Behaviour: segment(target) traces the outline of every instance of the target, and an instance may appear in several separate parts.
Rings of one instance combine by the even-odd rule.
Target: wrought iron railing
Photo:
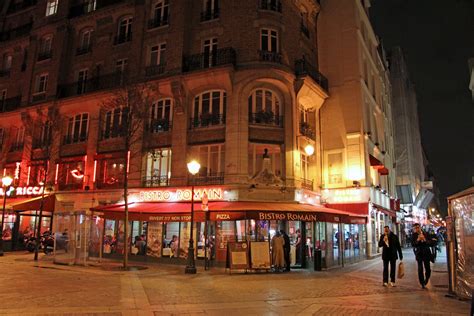
[[[304,122],[300,122],[300,134],[305,136],[313,140],[315,140],[316,136],[315,135],[315,131],[308,123]]]
[[[188,178],[188,184],[191,185],[211,185],[224,184],[224,173],[222,172],[217,172],[215,173],[211,173],[203,175],[198,175]]]
[[[68,84],[60,85],[59,84],[57,94],[59,98],[63,98],[73,96],[80,94],[89,93],[97,91],[119,87],[125,84],[129,81],[127,72],[118,72],[110,74],[95,77],[85,80],[87,81],[80,81]]]
[[[116,138],[123,137],[126,135],[125,126],[118,126],[118,127],[105,130],[101,131],[99,139],[102,140],[106,140]]]
[[[156,17],[148,21],[148,29],[151,29],[167,25],[169,25],[169,13],[168,15],[161,17]]]
[[[155,65],[147,66],[145,69],[145,75],[151,77],[151,76],[155,76],[163,74],[165,70],[165,64],[161,64],[159,65]]]
[[[282,63],[282,56],[280,53],[272,51],[268,51],[260,50],[258,52],[260,60],[261,61],[278,63]]]
[[[153,119],[147,126],[146,130],[150,133],[156,133],[167,132],[171,130],[172,126],[172,122],[166,119]]]
[[[201,22],[207,21],[219,18],[220,12],[220,10],[219,9],[216,9],[212,10],[206,10],[202,12],[201,13]]]
[[[221,48],[207,53],[202,53],[183,57],[183,72],[185,72],[203,69],[209,68],[217,66],[228,65],[230,64],[235,65],[236,61],[236,53],[234,49],[230,47],[225,48]]]
[[[0,99],[0,110],[2,113],[5,112],[13,111],[21,107],[21,96],[22,95],[14,97],[5,99]]]
[[[281,127],[283,127],[283,116],[278,116],[273,113],[273,112],[261,111],[263,112],[253,113],[249,113],[249,124],[267,125]]]
[[[225,115],[220,114],[216,114],[206,113],[208,114],[203,114],[199,117],[198,118],[194,118],[194,117],[190,119],[190,127],[191,129],[198,128],[214,126],[220,125],[224,125],[225,123],[225,119],[226,119]]]
[[[126,32],[128,33],[116,35],[114,39],[114,45],[116,45],[131,41],[132,39],[132,33],[130,32]]]
[[[123,180],[116,178],[118,179],[113,178],[115,179],[110,179],[106,180],[102,179],[98,179],[96,182],[96,188],[99,189],[103,189],[122,188],[124,184],[123,181]]]
[[[259,9],[262,10],[269,10],[279,12],[281,13],[282,11],[282,5],[281,1],[277,0],[260,0],[259,3]]]
[[[170,184],[170,178],[169,180],[168,176],[150,176],[148,177],[144,177],[142,181],[143,186],[146,187],[162,187],[169,186]]]
[[[296,60],[295,65],[295,74],[297,77],[304,76],[308,75],[309,76],[324,89],[327,91],[328,89],[328,82],[327,78],[318,71],[315,67],[310,64],[303,58],[303,59]]]
[[[63,145],[66,145],[79,143],[83,143],[87,141],[87,135],[73,135],[75,136],[69,135],[65,135],[63,138]]]

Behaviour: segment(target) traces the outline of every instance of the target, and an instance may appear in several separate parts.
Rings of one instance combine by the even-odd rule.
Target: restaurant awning
[[[10,209],[11,209],[15,211],[21,211],[40,210],[42,197],[40,196],[41,197],[36,197],[28,199],[22,199],[22,200],[15,203],[13,203],[9,204]],[[49,212],[53,212],[54,211],[55,203],[55,197],[53,193],[52,195],[48,195],[44,197],[43,206],[43,211]]]

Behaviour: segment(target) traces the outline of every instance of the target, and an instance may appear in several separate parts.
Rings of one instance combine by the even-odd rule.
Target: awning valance
[[[11,210],[17,211],[21,211],[40,210],[41,206],[41,201],[42,197],[40,196],[41,197],[36,197],[29,199],[23,199],[23,200],[16,203],[12,203],[9,205]],[[52,194],[44,197],[43,211],[48,212],[52,212],[54,211],[55,203],[55,198],[54,194]]]

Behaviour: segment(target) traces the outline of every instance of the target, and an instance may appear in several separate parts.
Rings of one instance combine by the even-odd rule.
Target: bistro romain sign
[[[143,190],[131,195],[139,202],[170,202],[187,201],[191,201],[192,193],[191,189],[185,188],[178,188],[176,189],[157,189]],[[212,188],[194,188],[194,201],[201,201],[204,194],[206,194],[209,201],[215,201],[224,200],[224,190],[221,188],[216,187]]]
[[[258,219],[261,220],[279,220],[300,221],[304,221],[309,222],[316,221],[317,219],[317,215],[315,214],[309,214],[293,212],[258,212]]]

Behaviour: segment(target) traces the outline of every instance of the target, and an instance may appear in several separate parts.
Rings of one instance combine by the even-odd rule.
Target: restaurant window
[[[181,246],[179,237],[180,233],[180,222],[168,222],[163,225],[164,234],[163,245],[163,257],[172,257],[176,258],[180,256],[180,252],[184,252],[183,246],[187,248],[186,244]]]
[[[82,113],[69,118],[68,122],[67,131],[65,139],[64,144],[69,144],[82,142],[87,141],[89,116],[88,113]]]
[[[195,97],[194,101],[193,110],[192,127],[203,127],[211,125],[225,124],[226,103],[226,92],[222,90],[214,90],[205,92]]]
[[[171,148],[161,148],[159,149],[155,149],[151,151],[146,154],[146,175],[144,181],[144,185],[148,187],[166,186],[169,185],[169,180],[171,176]]]
[[[270,159],[272,171],[275,175],[281,177],[282,175],[282,168],[283,164],[282,161],[281,146],[272,144],[250,143],[248,153],[248,172],[250,177],[252,177],[259,173],[263,168],[263,160],[265,152],[265,149],[267,149],[267,154]]]
[[[172,116],[172,99],[162,99],[152,103],[150,111],[149,124],[149,131],[152,133],[156,133],[169,131],[171,126]]]
[[[150,66],[154,66],[163,65],[165,64],[166,43],[161,43],[150,48]]]
[[[262,51],[271,52],[278,52],[278,33],[276,30],[270,29],[262,29],[261,32],[261,39],[260,46]]]
[[[36,77],[35,84],[35,91],[34,89],[35,94],[38,94],[45,93],[47,88],[48,80],[48,74],[41,74]]]
[[[193,146],[191,149],[192,152],[191,157],[197,157],[198,162],[202,165],[197,176],[201,177],[216,177],[223,176],[225,164],[225,157],[224,144],[214,144],[212,145]]]
[[[12,240],[13,236],[13,230],[16,219],[16,215],[12,213],[6,213],[3,219],[2,239],[5,240]]]
[[[104,118],[102,131],[102,135],[101,139],[108,139],[113,138],[122,137],[126,136],[128,128],[129,112],[129,107],[119,107],[105,113]]]
[[[59,169],[58,182],[60,190],[67,190],[82,189],[84,178],[84,161],[72,161],[64,162],[60,163]]]
[[[50,16],[56,14],[57,12],[59,0],[49,0],[47,1],[46,10],[46,16]]]
[[[31,165],[30,168],[29,174],[29,178],[28,182],[30,186],[42,186],[45,178],[46,167],[45,166],[45,161],[41,161]]]
[[[159,0],[157,4],[155,5],[154,10],[154,25],[159,26],[166,25],[168,24],[169,12],[169,0]]]
[[[124,173],[126,166],[125,156],[122,158],[114,158],[104,159],[98,160],[98,165],[96,179],[96,184],[97,188],[101,189],[106,188],[115,188],[122,187],[124,182]]]
[[[270,124],[281,125],[282,119],[280,116],[280,104],[281,104],[279,99],[273,91],[268,89],[258,89],[254,90],[248,98],[249,114],[249,118],[251,123],[262,124]]]

